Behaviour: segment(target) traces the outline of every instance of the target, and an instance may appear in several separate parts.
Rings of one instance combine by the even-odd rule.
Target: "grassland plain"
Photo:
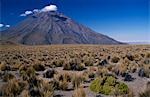
[[[150,75],[150,45],[54,45],[46,46],[48,45],[35,46],[13,45],[1,45],[0,48],[0,96],[9,97],[150,97],[150,79],[149,81]],[[142,96],[146,94],[148,96]]]

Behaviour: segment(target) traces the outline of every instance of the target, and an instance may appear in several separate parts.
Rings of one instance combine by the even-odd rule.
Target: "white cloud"
[[[0,26],[0,28],[4,27],[8,27],[7,28],[11,26],[7,24],[7,25],[1,23]]]
[[[4,26],[4,24],[0,24],[0,28]]]
[[[30,11],[26,11],[25,14],[28,15],[32,14],[34,12]]]
[[[55,5],[51,5],[47,6],[42,9],[41,8],[41,12],[45,12],[52,11],[57,11],[57,6]]]
[[[26,14],[20,14],[20,16],[26,16]]]
[[[27,16],[34,13],[43,12],[53,11],[57,11],[57,6],[55,5],[50,5],[48,6],[43,7],[45,8],[39,9],[35,9],[32,11],[26,11],[22,14],[19,15],[21,16]]]
[[[5,25],[5,27],[10,27],[10,25]]]
[[[33,12],[36,13],[41,11],[38,9],[34,9]]]
[[[32,11],[24,11],[26,12],[20,15],[21,16],[25,16],[29,15],[33,13]]]

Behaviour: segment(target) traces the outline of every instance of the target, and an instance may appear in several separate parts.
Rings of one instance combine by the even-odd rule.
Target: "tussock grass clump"
[[[53,60],[52,65],[54,65],[56,67],[62,67],[64,63],[64,60],[60,59],[59,61],[59,59],[55,60],[57,59]]]
[[[96,75],[99,76],[104,76],[108,74],[109,70],[106,68],[101,66],[100,68],[99,66],[97,72],[96,70]]]
[[[146,58],[150,58],[150,53],[146,53]]]
[[[89,72],[88,77],[91,78],[95,78],[96,74],[92,72]]]
[[[42,97],[53,97],[54,95],[54,88],[55,88],[53,84],[48,82],[42,81],[40,85],[40,92],[42,93]]]
[[[32,66],[28,67],[30,66],[22,66],[21,68],[20,66],[19,73],[23,80],[29,80],[30,78],[34,78],[35,76],[35,70]]]
[[[68,86],[71,81],[71,77],[68,73],[64,73],[62,74],[58,74],[54,76],[54,82],[53,82],[56,87],[56,89],[65,90],[69,89],[68,88]]]
[[[86,66],[93,66],[94,64],[94,59],[95,58],[86,56],[84,57],[83,58],[83,62],[85,65]]]
[[[10,70],[10,66],[5,64],[0,64],[0,69],[1,71],[5,71]]]
[[[69,61],[68,61],[63,65],[63,69],[66,70],[70,70],[81,71],[85,69],[85,64],[78,61],[78,59],[73,59]]]
[[[78,88],[74,90],[72,97],[86,97],[86,94],[82,87],[80,88]]]
[[[13,74],[9,73],[5,73],[3,77],[3,81],[6,82],[10,80],[15,78],[15,76]]]
[[[11,70],[13,71],[17,71],[21,66],[21,64],[15,64],[11,66]]]
[[[139,97],[150,97],[150,88],[147,88],[144,92],[139,94]]]
[[[45,69],[44,65],[43,65],[39,63],[35,64],[34,63],[33,68],[37,71],[44,71]]]
[[[25,88],[26,87],[26,83],[18,81],[19,80],[13,79],[9,81],[7,82],[9,83],[7,83],[2,86],[2,90],[0,91],[2,91],[2,95],[5,97],[15,97],[21,93]]]
[[[118,57],[113,57],[111,60],[112,63],[118,63],[120,60],[120,58]]]
[[[74,88],[76,88],[80,87],[80,86],[84,79],[82,76],[83,75],[79,75],[75,74],[72,79],[72,83]]]
[[[29,91],[30,90],[23,90],[20,95],[22,97],[31,97]]]

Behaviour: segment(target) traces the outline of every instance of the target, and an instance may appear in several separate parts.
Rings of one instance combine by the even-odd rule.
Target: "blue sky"
[[[93,29],[94,31],[102,33],[121,41],[130,42],[150,42],[150,34],[148,26],[149,13],[149,0],[1,0],[1,17],[0,22],[1,24],[13,26],[22,20],[27,17],[22,17],[19,15],[25,12],[25,11],[29,11],[35,9],[41,9],[46,6],[51,4],[55,4],[57,7],[59,12],[61,12],[70,17],[76,21],[89,27]]]

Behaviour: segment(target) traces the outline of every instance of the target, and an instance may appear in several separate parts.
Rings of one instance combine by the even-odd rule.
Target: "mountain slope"
[[[121,42],[119,42],[107,36],[97,33],[86,27],[82,25],[77,23],[71,19],[60,13],[56,12],[42,12],[40,13],[36,13],[30,16],[26,19],[20,23],[16,26],[12,27],[7,30],[1,32],[1,40],[6,40],[11,41],[22,44],[31,45],[37,45],[56,44],[121,44]]]

